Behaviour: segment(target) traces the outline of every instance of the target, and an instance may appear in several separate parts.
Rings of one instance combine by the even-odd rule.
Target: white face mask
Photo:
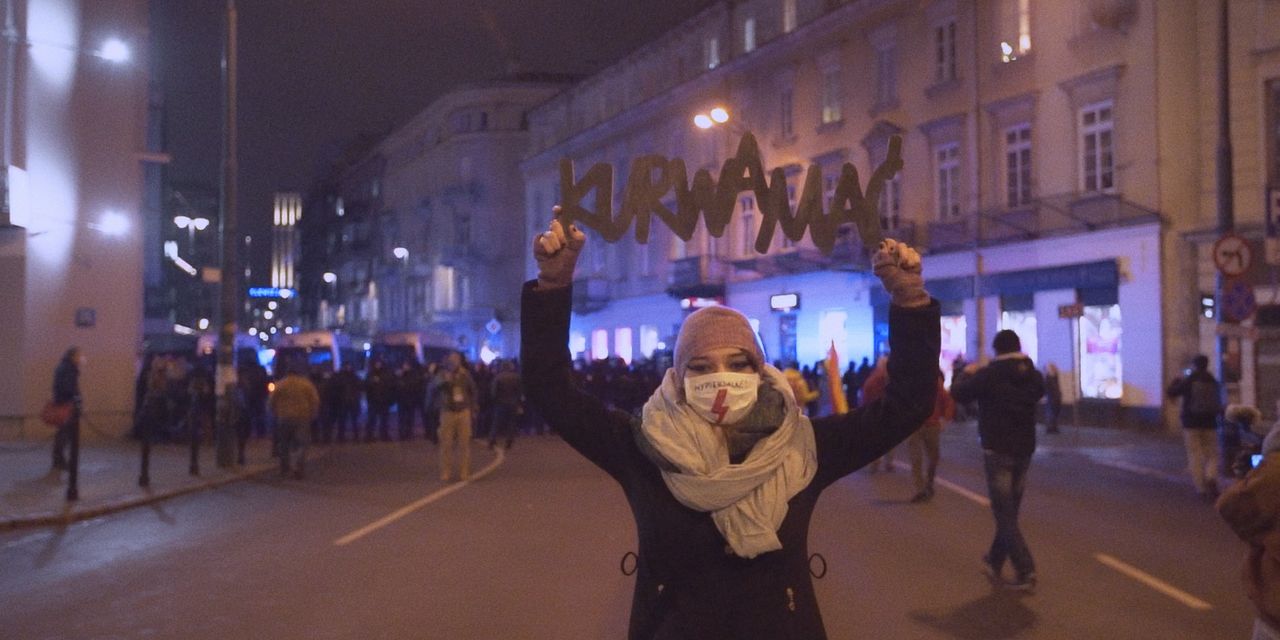
[[[684,383],[686,400],[696,413],[713,424],[734,424],[747,415],[756,402],[761,376],[756,373],[721,372],[701,375],[695,377],[685,376]]]

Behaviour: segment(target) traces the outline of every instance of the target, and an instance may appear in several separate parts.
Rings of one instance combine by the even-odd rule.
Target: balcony
[[[606,278],[597,276],[589,276],[575,279],[573,286],[573,312],[580,314],[587,314],[602,310],[611,302],[611,284]]]
[[[867,272],[871,271],[870,256],[874,248],[865,247],[853,223],[840,226],[836,243],[829,258],[829,268],[833,270]],[[915,246],[917,234],[914,223],[904,221],[894,228],[881,230],[884,237]]]
[[[1126,200],[1120,194],[1090,193],[1086,194],[1063,194],[1036,199],[1024,206],[984,211],[957,221],[929,223],[928,250],[933,253],[974,249],[975,243],[979,246],[994,246],[1049,237],[1085,233],[1104,229],[1160,222],[1162,218],[1158,212]],[[973,228],[975,218],[979,221],[976,239]]]
[[[725,264],[720,260],[711,256],[701,255],[673,260],[667,291],[674,298],[695,297],[711,298],[725,295]]]

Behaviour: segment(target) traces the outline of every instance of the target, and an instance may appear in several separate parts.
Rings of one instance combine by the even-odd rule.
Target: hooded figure
[[[890,340],[894,353],[886,397],[846,414],[810,420],[803,415],[783,374],[765,362],[758,340],[745,316],[729,308],[711,307],[688,315],[677,339],[673,364],[637,418],[608,405],[574,385],[568,344],[573,266],[586,238],[574,229],[567,235],[556,220],[549,231],[535,239],[535,254],[540,266],[539,280],[526,283],[522,296],[522,362],[526,395],[557,433],[622,486],[635,519],[639,544],[629,639],[826,638],[809,572],[808,527],[819,496],[827,486],[876,458],[908,436],[932,412],[939,347],[939,307],[924,293],[918,254],[889,240],[876,255],[877,271],[891,295]]]

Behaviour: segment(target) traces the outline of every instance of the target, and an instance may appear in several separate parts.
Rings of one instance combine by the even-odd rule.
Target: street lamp
[[[189,237],[189,249],[194,260],[194,235],[197,230],[203,230],[210,225],[210,220],[203,217],[191,217],[184,215],[179,215],[174,217],[174,222],[177,227],[187,229]]]
[[[409,255],[408,249],[404,247],[395,247],[392,252],[395,257],[401,261],[401,275],[400,280],[402,304],[402,314],[405,330],[409,330],[409,304],[408,299],[409,289],[407,281],[407,259]]]
[[[104,42],[102,48],[95,54],[99,57],[110,62],[117,63],[127,62],[131,56],[131,52],[127,44],[118,38],[110,38]]]

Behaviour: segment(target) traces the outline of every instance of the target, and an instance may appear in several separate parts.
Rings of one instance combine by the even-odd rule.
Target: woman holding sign
[[[782,373],[768,365],[746,317],[727,307],[709,307],[691,314],[683,324],[675,348],[673,365],[637,420],[573,386],[568,341],[574,268],[586,238],[576,227],[553,221],[549,230],[533,239],[539,278],[526,284],[522,296],[522,361],[527,397],[569,444],[621,484],[636,519],[639,547],[629,635],[631,639],[826,638],[811,581],[806,533],[818,497],[827,486],[887,452],[913,432],[933,411],[940,340],[939,307],[924,290],[919,254],[907,246],[887,239],[873,257],[874,268],[890,295],[891,380],[884,398],[844,415],[811,420],[802,414]]]

